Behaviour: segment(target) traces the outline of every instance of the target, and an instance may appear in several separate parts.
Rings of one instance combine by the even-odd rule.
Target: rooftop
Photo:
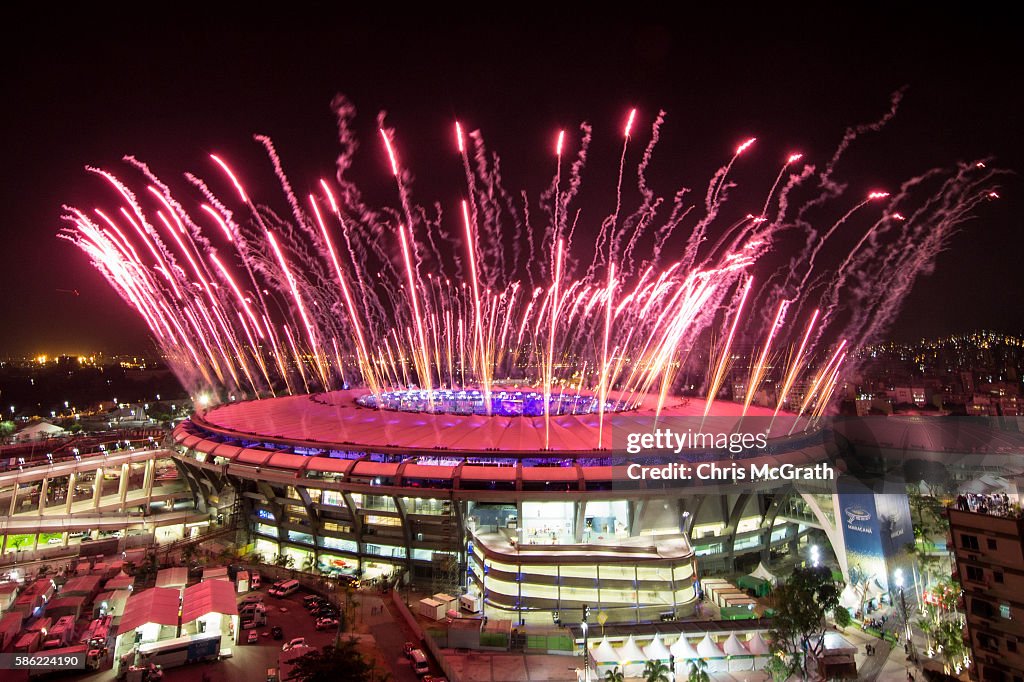
[[[301,444],[320,449],[392,451],[426,451],[436,455],[439,450],[533,454],[547,450],[563,453],[591,453],[612,448],[615,430],[636,431],[651,430],[653,418],[690,417],[696,420],[687,426],[697,429],[706,404],[702,399],[671,398],[658,410],[658,396],[652,395],[644,398],[637,409],[606,415],[603,430],[595,413],[554,415],[550,417],[550,431],[543,416],[522,416],[463,414],[440,414],[373,409],[359,404],[357,399],[366,395],[366,390],[350,390],[308,395],[289,396],[221,405],[192,417],[192,423],[204,430],[244,440],[271,443]],[[711,417],[706,430],[725,432],[733,430],[742,415],[742,404],[717,401],[712,404]],[[773,410],[752,405],[747,412],[748,417],[772,417]],[[778,420],[771,437],[786,436],[792,420]]]

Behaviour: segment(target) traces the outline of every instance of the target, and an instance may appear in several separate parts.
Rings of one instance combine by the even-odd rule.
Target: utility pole
[[[589,667],[588,626],[589,606],[584,604],[582,608],[582,614],[581,627],[583,635],[584,659],[584,682],[590,682]]]

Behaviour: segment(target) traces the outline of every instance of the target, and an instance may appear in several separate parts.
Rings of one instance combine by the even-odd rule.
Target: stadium
[[[63,237],[77,245],[145,322],[168,364],[200,410],[174,430],[176,458],[200,507],[241,506],[252,527],[251,551],[302,568],[394,579],[481,599],[485,613],[573,621],[590,605],[620,623],[686,617],[695,611],[702,576],[744,572],[762,562],[833,562],[849,577],[845,534],[861,532],[855,551],[889,575],[879,556],[894,556],[898,527],[880,547],[880,508],[893,528],[910,514],[878,502],[870,491],[841,491],[838,481],[679,480],[628,476],[630,465],[658,467],[683,462],[727,472],[742,462],[811,470],[834,459],[836,438],[818,420],[832,411],[858,349],[879,337],[918,274],[931,271],[935,255],[987,193],[993,171],[978,163],[937,186],[915,187],[914,197],[875,190],[847,198],[829,174],[853,138],[844,138],[823,175],[796,154],[787,155],[763,199],[736,195],[730,172],[757,140],[747,138],[709,179],[704,202],[690,206],[687,191],[657,197],[647,184],[648,161],[658,139],[659,116],[636,170],[640,192],[623,204],[626,150],[639,134],[635,108],[624,123],[618,186],[605,218],[579,193],[590,134],[558,136],[550,190],[518,200],[506,193],[499,164],[471,162],[486,157],[481,136],[454,123],[455,145],[467,178],[462,199],[446,221],[415,201],[394,130],[380,118],[380,140],[394,184],[392,199],[374,208],[346,173],[354,146],[342,152],[335,181],[321,180],[304,199],[295,194],[270,138],[258,136],[274,167],[291,218],[253,200],[229,162],[211,154],[209,180],[192,175],[185,203],[144,164],[129,157],[133,181],[95,167],[88,170],[128,208],[96,215],[68,206]],[[724,420],[713,432],[768,435],[758,447],[679,448],[631,453],[622,434],[652,434],[663,421],[681,419],[676,431],[702,430],[707,420]],[[824,248],[844,222],[861,222],[886,231],[894,260],[870,248]],[[347,104],[338,120],[340,139],[355,139]],[[839,304],[856,300],[856,315]]]
[[[601,430],[594,400],[585,396],[561,399],[547,421],[529,406],[541,396],[526,390],[494,390],[489,415],[480,391],[454,391],[438,402],[422,391],[391,392],[380,397],[354,390],[229,403],[198,413],[175,429],[176,458],[201,504],[213,505],[229,494],[240,496],[252,528],[253,550],[267,558],[290,555],[293,565],[365,577],[394,576],[439,590],[481,598],[485,614],[527,620],[578,619],[584,604],[600,609],[613,622],[684,618],[692,614],[698,597],[698,578],[777,555],[791,555],[807,533],[830,527],[831,489],[812,496],[772,482],[740,488],[731,480],[691,487],[677,480],[633,480],[626,471],[641,458],[622,449],[622,435],[658,423],[702,422],[705,405],[676,399],[658,408],[658,396],[649,396],[632,409],[613,412]],[[750,451],[691,450],[642,458],[648,464],[686,460],[728,467],[745,458],[803,469],[831,459],[828,433],[813,429],[786,436],[793,419],[779,419],[765,449]],[[718,430],[738,428],[743,405],[717,401],[710,412]],[[745,418],[760,425],[773,415],[771,409],[750,407]]]

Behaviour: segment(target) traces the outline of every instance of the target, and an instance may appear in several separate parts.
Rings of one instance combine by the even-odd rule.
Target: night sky
[[[539,192],[552,178],[551,145],[559,127],[571,131],[584,119],[594,125],[595,143],[590,168],[615,168],[625,113],[634,105],[645,128],[660,108],[667,110],[654,185],[666,194],[682,183],[701,190],[738,142],[754,134],[759,138],[749,182],[770,182],[783,156],[798,148],[813,162],[827,158],[847,126],[875,119],[886,110],[890,92],[908,86],[899,115],[883,132],[865,139],[843,174],[855,194],[894,184],[933,165],[992,155],[997,166],[1022,170],[1018,41],[1005,17],[979,15],[897,19],[859,7],[857,18],[812,14],[784,21],[753,16],[736,29],[736,17],[689,17],[661,25],[548,17],[530,24],[385,23],[329,17],[311,9],[301,22],[271,14],[240,12],[225,22],[206,15],[179,19],[38,18],[8,25],[2,82],[5,180],[2,187],[0,282],[4,319],[0,356],[48,352],[138,352],[151,348],[144,326],[73,246],[57,239],[62,204],[117,206],[112,193],[82,170],[89,163],[130,175],[118,158],[133,153],[174,184],[185,170],[213,177],[206,154],[223,153],[244,171],[252,195],[280,202],[269,167],[251,134],[271,135],[298,190],[333,175],[337,130],[329,105],[335,93],[345,93],[359,109],[358,129],[363,145],[353,174],[368,191],[392,201],[390,178],[374,136],[376,111],[385,109],[401,143],[403,163],[416,174],[415,199],[454,205],[463,185],[450,131],[454,117],[482,131],[489,147],[502,155],[508,188]],[[939,259],[936,274],[918,281],[891,336],[902,340],[986,328],[1024,332],[1022,297],[1022,183],[1014,175],[1003,180],[1002,200],[985,206]],[[603,169],[586,181],[612,183]]]

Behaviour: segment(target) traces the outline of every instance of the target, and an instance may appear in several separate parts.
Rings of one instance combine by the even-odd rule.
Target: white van
[[[462,595],[459,599],[459,604],[462,610],[464,610],[470,613],[480,613],[480,597],[476,595],[468,594],[466,595]]]
[[[285,581],[275,586],[268,590],[268,594],[277,597],[284,597],[294,593],[299,589],[300,585],[298,581],[293,579]]]
[[[430,667],[429,660],[421,649],[413,649],[409,654],[412,663],[412,667],[417,676],[424,676],[430,672]]]

